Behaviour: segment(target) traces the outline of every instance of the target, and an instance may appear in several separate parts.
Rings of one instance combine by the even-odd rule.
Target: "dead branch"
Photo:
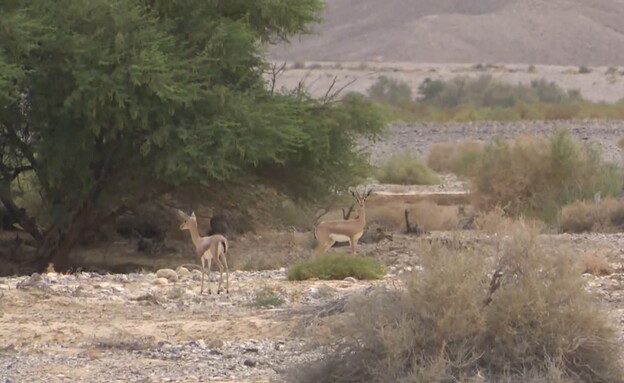
[[[405,209],[404,214],[405,217],[406,231],[407,234],[414,234],[418,236],[423,234],[425,232],[416,224],[412,225],[409,220],[409,213],[408,209]]]

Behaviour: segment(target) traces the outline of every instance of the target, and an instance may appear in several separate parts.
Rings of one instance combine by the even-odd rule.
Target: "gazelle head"
[[[363,194],[358,194],[360,193],[356,190],[351,190],[351,193],[356,200],[360,208],[364,208],[365,202],[367,198],[371,195],[373,189],[369,189],[368,191]]]
[[[191,216],[188,216],[187,214],[180,210],[178,210],[178,214],[182,221],[180,228],[180,230],[189,230],[189,222],[192,221],[196,222],[196,217],[194,211],[192,212]]]

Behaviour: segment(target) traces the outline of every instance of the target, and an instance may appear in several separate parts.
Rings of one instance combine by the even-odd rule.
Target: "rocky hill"
[[[624,65],[624,0],[438,0],[434,1],[414,0],[328,0],[323,22],[315,28],[316,34],[294,39],[290,45],[274,47],[270,52],[271,59],[330,61],[404,61],[420,63],[462,63],[471,62],[556,64],[561,65]]]

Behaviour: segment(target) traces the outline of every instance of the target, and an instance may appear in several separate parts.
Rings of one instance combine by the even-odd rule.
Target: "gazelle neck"
[[[188,221],[188,226],[192,241],[196,247],[197,247],[200,241],[200,237],[199,235],[197,221],[192,219]]]
[[[365,211],[365,206],[358,206],[359,212],[358,211],[358,216],[356,220],[357,221],[362,224],[365,224],[366,220]]]

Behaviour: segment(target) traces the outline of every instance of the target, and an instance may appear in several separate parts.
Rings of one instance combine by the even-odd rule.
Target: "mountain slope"
[[[404,61],[425,63],[472,62],[529,63],[571,65],[624,65],[624,0],[384,0],[328,0],[324,21],[315,28],[316,34],[293,39],[292,44],[272,47],[269,57],[275,59],[329,61]]]

